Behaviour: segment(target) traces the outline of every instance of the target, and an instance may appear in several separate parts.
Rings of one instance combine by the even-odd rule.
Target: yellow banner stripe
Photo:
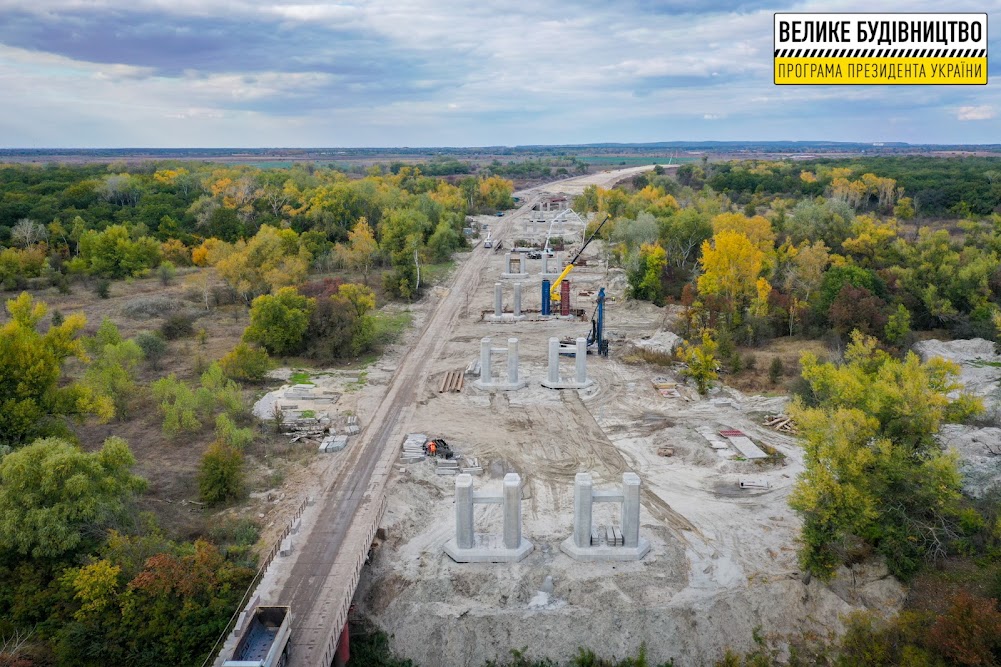
[[[826,85],[906,85],[910,84],[951,85],[963,84],[983,85],[987,83],[987,58],[852,58],[774,58],[774,83],[781,85],[789,84]]]

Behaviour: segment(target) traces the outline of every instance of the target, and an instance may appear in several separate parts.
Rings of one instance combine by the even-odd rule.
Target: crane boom
[[[603,217],[601,221],[567,265],[559,276],[552,284],[550,290],[550,298],[552,302],[560,302],[560,293],[559,286],[569,274],[584,251],[610,217],[607,213],[603,213]]]

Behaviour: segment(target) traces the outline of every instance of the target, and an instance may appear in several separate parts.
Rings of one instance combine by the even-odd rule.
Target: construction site
[[[497,276],[510,274],[505,251],[492,252],[475,283],[463,286],[469,303],[423,388],[408,430],[447,441],[461,462],[448,467],[426,457],[400,458],[380,533],[383,537],[363,575],[355,599],[356,609],[390,634],[392,650],[422,665],[474,665],[505,656],[510,648],[529,647],[532,656],[564,657],[585,646],[605,656],[632,656],[644,643],[651,658],[692,666],[714,660],[727,648],[749,648],[755,626],[795,632],[837,628],[839,616],[860,607],[894,608],[901,601],[902,589],[882,572],[855,571],[840,584],[805,583],[795,559],[799,524],[786,498],[803,464],[792,433],[763,424],[767,417],[782,412],[785,399],[744,396],[723,388],[704,398],[660,367],[621,362],[633,344],[673,328],[668,310],[625,300],[623,274],[607,270],[602,247],[593,243],[584,253],[588,265],[575,267],[568,276],[571,311],[583,311],[584,317],[542,317],[542,262],[529,260],[521,283],[501,277],[502,314],[496,315]],[[456,475],[467,463],[476,463],[470,475],[475,492],[499,492],[510,474],[521,476],[521,536],[535,547],[518,562],[457,562],[444,548],[456,535]],[[575,477],[589,472],[595,489],[616,488],[625,472],[640,478],[639,532],[650,548],[642,557],[628,560],[580,560],[560,549],[575,528]],[[586,378],[577,389],[576,358],[560,355],[559,379],[570,388],[550,388],[550,340],[589,338],[601,288],[605,288],[604,334],[611,351],[606,359],[592,346],[585,359]],[[503,550],[504,512],[490,502],[472,506],[477,545]],[[620,531],[624,520],[615,502],[594,505],[591,532]],[[511,239],[532,238],[532,230],[516,218],[508,231]],[[443,386],[441,379],[451,373],[468,378],[458,391]],[[484,383],[482,358],[493,365],[490,382]],[[519,310],[514,302],[515,284],[523,293]]]
[[[380,506],[359,495],[358,506],[374,522],[364,566],[359,560],[351,613],[388,632],[392,651],[421,665],[480,665],[526,646],[532,656],[562,659],[584,646],[605,657],[634,655],[643,644],[652,660],[695,666],[718,659],[726,649],[747,650],[760,626],[780,635],[837,630],[844,614],[867,607],[890,613],[902,604],[904,589],[882,569],[863,564],[825,584],[803,575],[796,561],[800,522],[786,501],[803,463],[793,424],[784,414],[787,397],[745,395],[721,385],[702,397],[679,375],[680,367],[652,365],[636,359],[638,347],[670,352],[677,311],[627,299],[623,270],[609,267],[603,242],[588,242],[587,221],[558,204],[546,212],[534,207],[540,192],[517,193],[525,203],[517,212],[475,221],[489,226],[450,281],[418,308],[409,338],[369,369],[366,387],[351,392],[354,379],[333,374],[257,406],[262,418],[276,399],[292,411],[309,403],[308,422],[325,405],[324,416],[339,428],[305,427],[323,455],[301,483],[311,494],[285,543],[283,567],[271,568],[258,590],[260,600],[316,606],[324,595],[315,582],[316,558],[295,543],[326,529],[313,497],[352,493],[352,470],[367,464],[384,477],[385,502]],[[314,656],[313,622],[301,617],[293,622],[292,664],[322,664]],[[327,433],[342,432],[348,420],[363,431],[330,448]],[[321,623],[337,628],[347,614],[324,602]],[[393,412],[393,428],[370,429]],[[564,250],[547,252],[554,236],[562,237]],[[445,307],[452,326],[441,331],[438,322]],[[581,185],[567,180],[563,194],[577,194]]]

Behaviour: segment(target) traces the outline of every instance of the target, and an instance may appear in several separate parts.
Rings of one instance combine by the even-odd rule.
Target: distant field
[[[622,156],[580,156],[579,160],[595,165],[628,166],[638,166],[652,164],[677,164],[696,161],[700,159],[699,157],[676,157]]]

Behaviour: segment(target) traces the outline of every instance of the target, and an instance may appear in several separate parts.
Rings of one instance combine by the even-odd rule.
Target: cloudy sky
[[[943,4],[929,0],[866,2],[757,0],[547,0],[349,0],[345,2],[254,0],[0,0],[0,147],[375,146],[467,146],[687,140],[794,140],[905,141],[915,143],[1001,143],[1001,32],[1001,0],[949,2],[949,11],[989,12],[991,24],[989,86],[849,87],[777,86],[772,85],[772,13],[778,11],[935,11]]]

